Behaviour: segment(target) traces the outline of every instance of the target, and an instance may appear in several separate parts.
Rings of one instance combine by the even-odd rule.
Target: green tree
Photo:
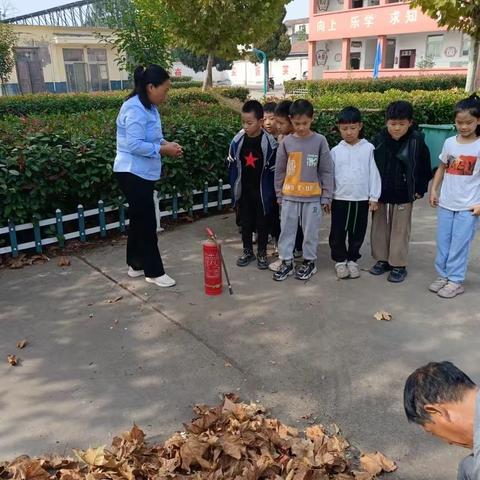
[[[284,60],[289,54],[291,50],[291,41],[287,34],[287,27],[283,22],[287,12],[284,6],[276,21],[276,30],[267,38],[254,43],[254,47],[265,52],[267,56],[268,60]],[[254,63],[258,63],[259,60],[255,54],[249,54],[249,60]],[[269,65],[267,62],[267,78],[269,75]]]
[[[100,39],[114,47],[117,53],[116,63],[131,74],[137,65],[159,64],[168,70],[172,64],[171,44],[172,40],[168,26],[168,15],[164,4],[153,0],[105,0],[98,3],[96,15],[97,19],[101,18],[101,23],[106,25],[111,31],[107,33],[100,31],[97,34]]]
[[[239,57],[238,45],[249,47],[261,39],[268,38],[277,28],[276,20],[282,13],[284,6],[289,0],[244,0],[240,1],[224,0],[136,0],[142,4],[148,1],[154,2],[160,9],[162,4],[167,6],[170,16],[171,29],[178,46],[189,50],[197,55],[208,55],[204,84],[204,88],[212,87],[212,71],[215,57],[234,60]]]
[[[478,76],[478,72],[480,41],[480,2],[477,0],[468,0],[464,1],[452,0],[413,0],[411,4],[414,7],[420,7],[423,12],[437,21],[440,26],[443,26],[450,30],[457,30],[469,35],[471,39],[468,70],[466,86],[466,92],[473,92],[475,89],[475,81]]]
[[[202,72],[206,70],[208,61],[208,55],[196,55],[188,50],[180,48],[174,50],[173,55],[176,59],[185,65],[191,68],[196,72]],[[214,57],[213,66],[219,71],[228,70],[232,68],[233,62],[216,57]]]
[[[17,37],[10,24],[0,23],[0,81],[2,85],[2,92],[4,89],[4,85],[9,79],[12,71],[15,65],[14,49],[17,39]]]

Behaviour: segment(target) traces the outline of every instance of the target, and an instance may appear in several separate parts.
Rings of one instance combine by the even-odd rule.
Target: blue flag
[[[377,41],[377,45],[374,64],[373,73],[373,79],[378,79],[379,73],[380,68],[382,63],[382,53],[381,42],[379,38]]]

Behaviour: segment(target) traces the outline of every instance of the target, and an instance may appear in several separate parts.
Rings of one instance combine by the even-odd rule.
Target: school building
[[[18,34],[15,50],[15,67],[8,82],[3,87],[4,94],[10,95],[46,92],[55,93],[117,90],[125,88],[129,85],[127,73],[119,69],[115,62],[115,50],[105,42],[99,39],[97,32],[108,30],[95,27],[62,25],[60,21],[58,26],[53,25],[46,19],[43,26],[34,16],[35,24],[26,24],[29,16],[25,16],[11,22],[14,32]],[[53,12],[45,11],[47,16],[53,17]]]
[[[466,74],[467,70],[470,37],[456,31],[447,31],[439,27],[435,20],[421,13],[420,9],[410,8],[409,4],[396,0],[310,0],[308,59],[310,79],[327,79],[372,77],[378,41],[383,49],[379,77],[430,75]]]

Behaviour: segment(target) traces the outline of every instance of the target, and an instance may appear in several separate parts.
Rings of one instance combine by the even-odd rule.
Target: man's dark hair
[[[408,421],[422,425],[431,421],[430,414],[425,411],[425,406],[429,404],[434,404],[450,402],[457,402],[462,400],[466,391],[476,387],[475,383],[462,371],[449,361],[432,362],[414,371],[407,379],[404,390],[404,408]]]
[[[310,118],[313,118],[314,114],[314,108],[311,102],[303,99],[299,99],[294,101],[290,107],[289,112],[290,116],[292,117],[296,116],[305,115]]]
[[[279,117],[285,118],[289,118],[290,112],[290,108],[293,102],[289,100],[282,100],[277,106],[275,110],[275,115]]]
[[[276,102],[268,102],[263,105],[263,109],[265,114],[267,113],[274,114],[277,106]]]
[[[126,97],[129,99],[137,95],[145,108],[150,109],[152,105],[148,98],[147,87],[150,83],[156,87],[166,82],[170,77],[167,71],[163,67],[153,64],[146,67],[140,65],[135,68],[133,78],[134,76],[134,88],[130,94]]]
[[[460,101],[455,105],[454,112],[455,118],[458,113],[466,111],[470,113],[470,114],[480,120],[480,97],[475,93],[470,96]],[[477,125],[476,131],[476,135],[480,137],[480,125]]]
[[[249,100],[244,103],[244,104],[242,108],[242,113],[254,113],[255,117],[257,120],[261,120],[264,116],[264,110],[262,105],[259,101],[255,100]]]
[[[412,104],[406,101],[399,100],[401,101],[395,101],[389,104],[386,110],[386,120],[413,120],[413,108]]]

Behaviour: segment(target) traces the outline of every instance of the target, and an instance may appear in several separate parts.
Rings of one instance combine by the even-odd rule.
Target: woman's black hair
[[[155,64],[153,64],[146,67],[138,66],[135,68],[133,76],[134,80],[134,88],[130,94],[126,97],[129,99],[137,95],[145,108],[150,109],[152,105],[148,98],[147,87],[150,83],[156,87],[166,82],[170,77],[169,73],[162,67]]]
[[[361,111],[357,107],[349,106],[342,109],[339,113],[337,117],[336,125],[334,129],[335,131],[339,132],[338,124],[346,124],[361,123],[362,121]],[[364,127],[363,125],[359,133],[359,139],[364,138]]]
[[[473,116],[480,120],[480,97],[474,92],[472,95],[467,98],[460,101],[455,105],[454,112],[455,118],[458,113],[467,111]],[[477,125],[476,131],[476,135],[480,137],[480,125]]]

